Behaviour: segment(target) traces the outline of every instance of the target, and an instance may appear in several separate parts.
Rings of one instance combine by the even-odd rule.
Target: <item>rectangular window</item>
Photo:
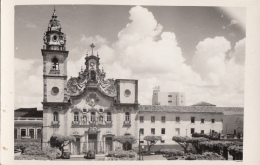
[[[140,131],[140,135],[144,135],[144,128],[141,128]]]
[[[191,123],[195,123],[195,117],[191,117]]]
[[[165,143],[165,140],[161,140],[161,143]]]
[[[180,135],[180,128],[175,128],[175,135]]]
[[[193,128],[191,128],[191,134],[195,133],[195,129]]]
[[[201,119],[201,123],[204,123],[204,119]]]
[[[212,123],[215,123],[215,119],[212,119]]]
[[[165,121],[166,117],[164,116],[161,117],[161,122],[164,123],[165,123]]]
[[[144,121],[144,116],[140,116],[140,123],[143,123]]]
[[[163,134],[164,136],[165,132],[165,128],[162,128],[161,130],[161,134]]]
[[[201,130],[201,134],[204,134],[204,130]]]
[[[155,123],[155,116],[151,116],[151,122],[154,123]]]
[[[144,143],[144,141],[140,141],[140,143]]]
[[[37,139],[41,139],[42,135],[41,133],[41,129],[37,129]]]
[[[172,101],[168,101],[168,103],[172,103]]]
[[[172,97],[172,95],[168,95],[168,97]]]
[[[180,123],[178,122],[180,122],[180,117],[176,117],[176,122]]]
[[[14,129],[14,139],[17,139],[17,131],[18,133],[17,129]]]
[[[151,128],[151,134],[154,135],[155,135],[155,128]]]
[[[32,138],[30,139],[34,139],[34,129],[29,129],[29,136]]]
[[[21,129],[21,137],[26,136],[26,129]]]

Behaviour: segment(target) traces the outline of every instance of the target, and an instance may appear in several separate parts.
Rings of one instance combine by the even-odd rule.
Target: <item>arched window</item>
[[[74,112],[74,121],[79,121],[79,113],[78,112]]]
[[[99,116],[99,122],[103,122],[103,116]]]
[[[95,112],[91,112],[91,121],[95,121]]]
[[[53,121],[59,121],[59,117],[57,112],[54,112],[53,115]]]
[[[125,121],[130,121],[130,116],[129,112],[126,112],[125,115]]]
[[[59,70],[59,63],[57,58],[55,58],[57,57],[53,58],[52,63],[52,69],[55,70]]]
[[[111,112],[107,112],[107,121],[111,121],[112,119]]]
[[[92,70],[91,73],[91,80],[96,81],[96,72]]]

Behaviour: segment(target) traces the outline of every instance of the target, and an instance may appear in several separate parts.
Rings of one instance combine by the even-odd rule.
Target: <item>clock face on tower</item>
[[[95,65],[95,63],[94,62],[90,62],[90,65],[93,69]]]

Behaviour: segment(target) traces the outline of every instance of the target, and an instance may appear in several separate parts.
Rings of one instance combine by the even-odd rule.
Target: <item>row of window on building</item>
[[[161,116],[161,122],[164,123],[166,122],[166,116]],[[141,124],[142,123],[144,122],[144,116],[140,116],[139,120]],[[155,123],[155,116],[151,116],[151,123]],[[177,116],[175,119],[175,120],[178,124],[180,121],[180,117]],[[191,117],[191,123],[195,123],[195,117]],[[205,121],[205,120],[203,117],[201,120],[201,123],[204,123]],[[215,119],[211,119],[211,123],[215,123]],[[222,121],[223,123],[223,120]]]
[[[161,128],[161,135],[165,135],[166,133],[166,128]],[[175,132],[176,134],[174,135],[180,135],[180,128],[175,128]],[[155,135],[156,133],[155,128],[151,128],[151,130],[150,134]],[[140,128],[140,135],[144,135],[144,128]],[[195,128],[190,128],[190,134],[191,134],[195,133]],[[201,135],[202,134],[205,134],[204,130],[200,130]],[[210,130],[211,134],[212,133],[216,132],[214,130]],[[187,129],[186,130],[187,132]]]
[[[18,133],[18,129],[16,127],[14,130],[14,139],[23,139],[27,138],[34,139],[41,139],[42,134],[41,129],[26,128],[22,128],[20,129],[20,133]]]
[[[53,121],[59,121],[59,116],[58,112],[54,112],[53,115]],[[112,121],[112,116],[111,112],[107,112],[106,114],[106,118],[107,120],[105,121]],[[96,114],[95,112],[91,112],[90,121],[96,121]],[[74,112],[74,121],[79,121],[80,117],[79,118],[79,114],[78,112]],[[125,114],[125,121],[130,121],[130,114],[131,113],[127,112]],[[83,121],[87,121],[87,115],[83,115],[82,120]],[[98,118],[99,121],[103,121],[103,117],[101,114]]]

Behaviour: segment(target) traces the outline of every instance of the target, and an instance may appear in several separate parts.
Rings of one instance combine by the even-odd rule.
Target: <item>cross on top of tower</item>
[[[93,50],[95,46],[93,43],[89,46],[92,48],[92,54],[90,55],[94,55],[93,52]]]

